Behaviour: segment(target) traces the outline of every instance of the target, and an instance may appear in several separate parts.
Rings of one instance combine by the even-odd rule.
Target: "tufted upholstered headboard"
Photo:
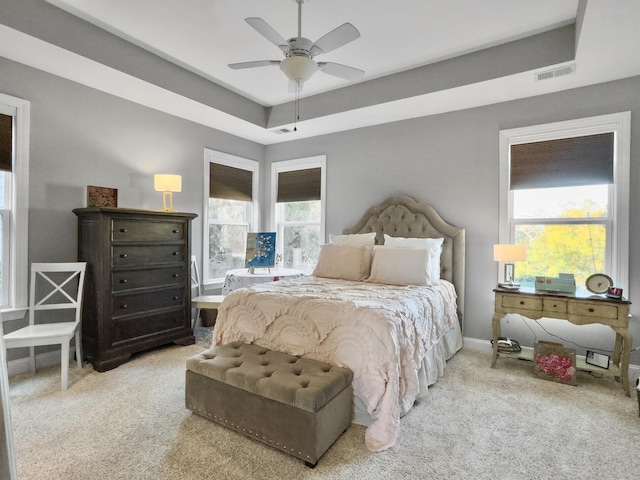
[[[370,207],[356,224],[343,230],[343,234],[365,233],[376,232],[376,244],[384,244],[384,234],[400,237],[421,238],[444,238],[441,260],[441,278],[445,279],[454,284],[458,298],[458,314],[461,325],[463,325],[464,311],[465,277],[465,229],[456,227],[445,222],[435,209],[429,205],[419,202],[408,196],[393,196],[374,206]]]

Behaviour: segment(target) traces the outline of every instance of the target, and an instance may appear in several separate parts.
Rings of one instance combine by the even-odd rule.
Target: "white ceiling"
[[[385,0],[306,0],[302,8],[302,35],[315,40],[346,21],[352,23],[362,33],[360,38],[316,59],[346,64],[366,71],[364,82],[525,37],[575,22],[579,0],[404,0],[400,2]],[[235,71],[227,67],[229,63],[266,59],[280,60],[283,54],[245,22],[245,17],[261,17],[286,39],[297,34],[297,6],[294,0],[91,0],[46,0],[51,3],[159,55],[266,107],[292,102],[287,79],[277,66]],[[372,101],[368,107],[323,116],[300,122],[296,139],[326,133],[546,93],[640,74],[640,35],[636,34],[640,13],[640,2],[636,0],[588,0],[575,60],[577,73],[560,82],[533,82],[533,74],[510,76],[476,84],[381,104]],[[161,101],[155,107],[220,129],[265,144],[290,140],[265,129],[225,115],[207,115],[205,107],[192,102],[163,108]],[[304,86],[303,97],[339,89],[350,83],[318,71]]]

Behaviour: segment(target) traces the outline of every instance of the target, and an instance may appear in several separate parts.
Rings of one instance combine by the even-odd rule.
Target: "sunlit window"
[[[526,244],[527,248],[527,261],[517,263],[515,280],[523,286],[533,287],[536,276],[557,276],[561,273],[574,274],[578,292],[584,292],[586,278],[595,273],[604,273],[612,277],[616,286],[625,289],[628,282],[629,140],[629,113],[623,113],[557,123],[502,131],[500,135],[501,187],[501,218],[500,243]]]

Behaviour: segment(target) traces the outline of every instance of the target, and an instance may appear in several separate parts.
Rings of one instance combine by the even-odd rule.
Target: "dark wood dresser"
[[[83,304],[82,333],[84,354],[96,371],[106,371],[126,362],[133,353],[173,342],[183,345],[193,344],[195,340],[191,326],[190,251],[191,220],[198,215],[189,213],[172,213],[132,209],[91,207],[72,210],[78,216],[78,260],[88,262]]]

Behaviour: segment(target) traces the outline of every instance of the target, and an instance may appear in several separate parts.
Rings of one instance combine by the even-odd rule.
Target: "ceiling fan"
[[[310,78],[317,70],[347,80],[354,81],[362,78],[365,72],[356,68],[332,62],[315,62],[314,57],[318,55],[332,51],[360,37],[359,31],[350,23],[344,23],[314,42],[302,36],[301,30],[302,18],[302,5],[305,0],[292,0],[298,4],[298,36],[286,40],[263,19],[256,17],[246,18],[245,21],[259,33],[282,51],[285,56],[285,60],[262,60],[228,64],[231,69],[242,69],[266,66],[279,66],[290,81],[294,83],[297,91],[301,90],[302,84]]]

